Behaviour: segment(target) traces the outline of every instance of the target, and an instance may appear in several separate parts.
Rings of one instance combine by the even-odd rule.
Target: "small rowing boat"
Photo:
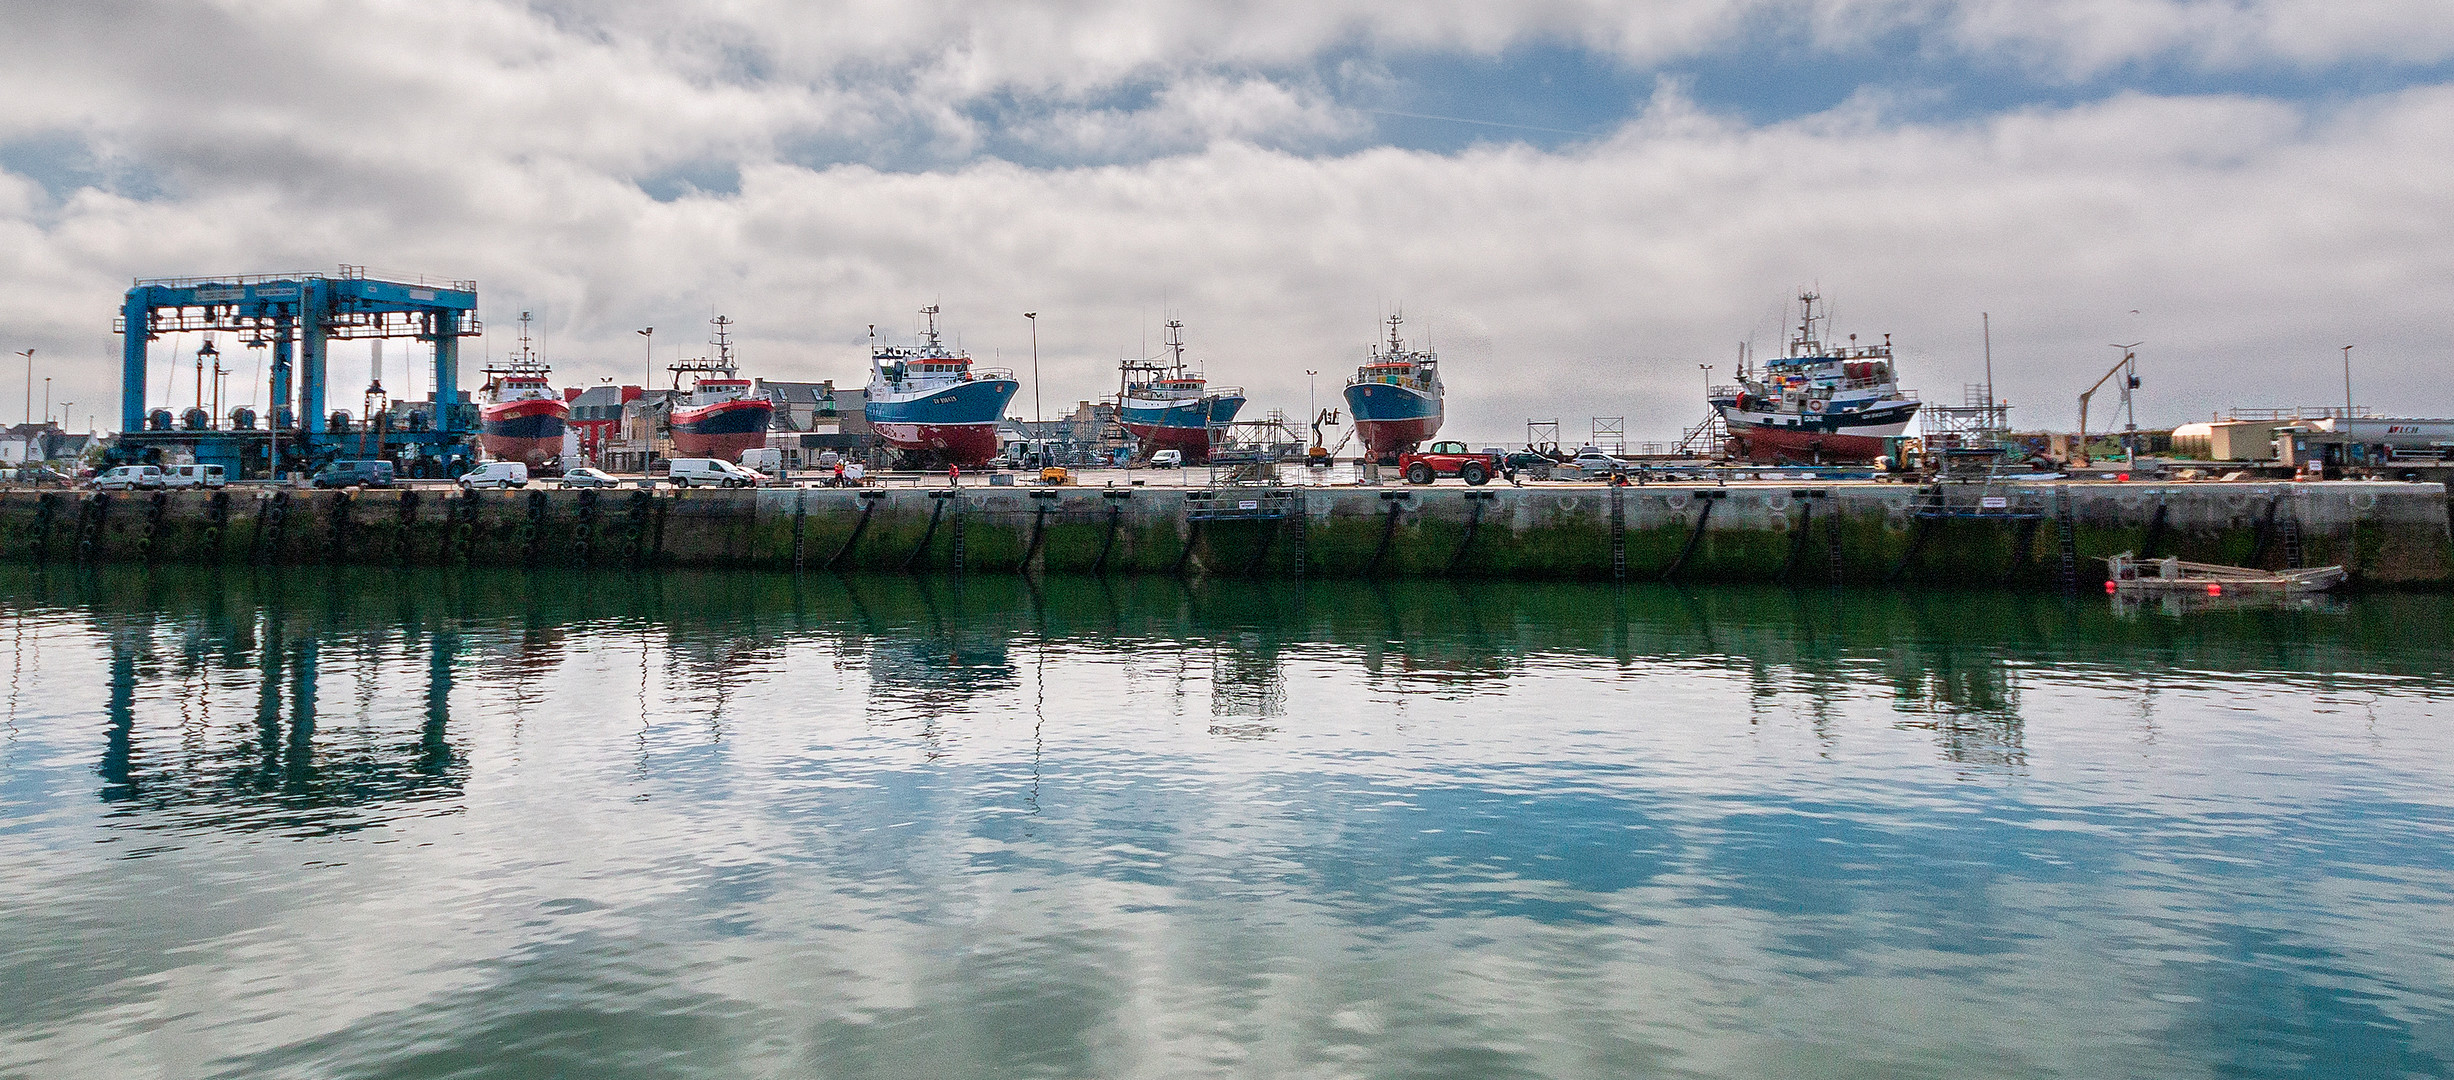
[[[2213,596],[2237,594],[2307,595],[2330,591],[2345,581],[2346,570],[2341,566],[2276,571],[2184,561],[2176,558],[2142,559],[2128,551],[2108,558],[2107,593],[2121,595],[2181,594],[2198,593]]]

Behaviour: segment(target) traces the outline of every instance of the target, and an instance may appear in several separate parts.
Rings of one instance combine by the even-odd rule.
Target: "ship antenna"
[[[925,337],[932,353],[940,352],[940,337],[935,320],[941,309],[936,303],[925,307],[920,311],[927,319]]]
[[[1175,373],[1180,376],[1183,374],[1184,363],[1182,358],[1183,344],[1181,332],[1184,325],[1181,321],[1172,319],[1165,324],[1168,331],[1166,343],[1171,351]]]

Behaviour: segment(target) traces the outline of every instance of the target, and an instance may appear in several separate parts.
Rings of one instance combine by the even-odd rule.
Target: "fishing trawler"
[[[873,365],[864,411],[873,430],[886,443],[920,459],[959,465],[980,465],[996,455],[999,448],[996,429],[1020,384],[1009,370],[973,367],[972,358],[944,346],[935,320],[941,309],[934,304],[920,310],[927,319],[921,342],[914,346],[881,345],[874,325],[870,328]]]
[[[1393,464],[1397,456],[1413,450],[1439,430],[1443,419],[1444,393],[1433,351],[1407,349],[1400,336],[1403,314],[1393,314],[1388,318],[1389,336],[1384,352],[1378,346],[1347,384],[1345,397],[1356,434],[1364,441],[1366,458],[1383,464]]]
[[[1141,458],[1163,450],[1177,450],[1186,464],[1206,463],[1211,447],[1211,428],[1231,422],[1246,400],[1241,387],[1210,387],[1200,373],[1189,370],[1183,355],[1182,322],[1170,320],[1166,325],[1168,356],[1164,359],[1128,359],[1121,362],[1117,420],[1137,439]]]
[[[764,447],[775,407],[769,399],[754,394],[751,381],[739,378],[729,338],[730,318],[720,315],[712,319],[711,357],[670,366],[676,393],[682,395],[681,380],[685,373],[695,377],[691,388],[676,401],[669,416],[675,457],[706,457],[737,463],[744,451]]]
[[[1784,355],[1766,361],[1759,373],[1741,365],[1738,385],[1710,388],[1709,398],[1738,448],[1737,456],[1757,461],[1808,464],[1876,460],[1885,454],[1887,441],[1902,435],[1921,403],[1898,387],[1889,334],[1879,346],[1857,346],[1853,334],[1848,345],[1830,347],[1819,337],[1819,324],[1829,319],[1815,307],[1822,297],[1802,292],[1803,318]]]
[[[479,444],[487,456],[496,460],[521,462],[531,470],[542,470],[560,458],[570,409],[549,381],[551,369],[532,350],[529,332],[530,312],[521,312],[520,352],[503,366],[483,369],[487,380],[481,390]]]

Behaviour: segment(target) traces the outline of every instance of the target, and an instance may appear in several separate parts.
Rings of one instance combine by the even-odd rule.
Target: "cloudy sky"
[[[1631,438],[1665,438],[1701,414],[1702,362],[1726,376],[1741,341],[1776,349],[1790,298],[1811,286],[1832,299],[1841,334],[1894,335],[1909,385],[1944,402],[1981,377],[1980,312],[1992,314],[1997,381],[2022,425],[2068,427],[2078,393],[2119,356],[2108,344],[2143,340],[2142,423],[2173,423],[2225,407],[2339,402],[2346,342],[2362,402],[2404,414],[2454,415],[2447,360],[2454,315],[2454,23],[2439,0],[1415,0],[838,0],[229,0],[0,3],[0,346],[36,349],[36,390],[108,420],[116,413],[115,304],[131,278],[371,268],[478,281],[493,355],[508,350],[522,309],[565,380],[642,377],[641,326],[656,326],[657,365],[701,352],[710,313],[731,315],[750,375],[861,382],[868,326],[906,336],[926,303],[975,355],[1028,370],[1035,309],[1048,409],[1113,389],[1117,358],[1157,347],[1158,325],[1173,315],[1215,380],[1248,385],[1260,409],[1306,410],[1309,368],[1328,401],[1393,309],[1447,362],[1452,433],[1519,440],[1528,417],[1558,417],[1573,440],[1595,415],[1625,415]],[[156,365],[153,397],[192,398],[191,376]],[[0,419],[19,420],[23,369],[1,372]],[[364,351],[342,351],[335,387],[364,379]],[[164,339],[158,357],[190,356],[195,342]]]

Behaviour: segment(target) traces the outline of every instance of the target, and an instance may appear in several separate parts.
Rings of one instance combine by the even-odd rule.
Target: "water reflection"
[[[2285,1075],[2340,1045],[2388,1074],[2444,1071],[2448,957],[2442,711],[2449,674],[2447,597],[2370,597],[2324,609],[2128,616],[2094,598],[1448,584],[710,575],[38,573],[0,567],[17,649],[0,791],[0,1073],[220,1075]]]
[[[640,658],[634,705],[646,726],[652,689],[687,702],[709,738],[722,738],[735,688],[779,675],[795,643],[821,644],[838,669],[862,672],[871,719],[933,739],[949,719],[1029,690],[1044,715],[1046,650],[1112,658],[1211,722],[1213,734],[1248,739],[1276,734],[1288,709],[1289,666],[1348,657],[1391,697],[1503,694],[1531,668],[1600,661],[1621,672],[1672,664],[1738,674],[1758,715],[1805,714],[1828,741],[1835,701],[1879,687],[1889,695],[1899,728],[1928,732],[1941,760],[1984,770],[2018,769],[2026,759],[2022,695],[2035,678],[2098,680],[2134,688],[2196,672],[2271,672],[2276,680],[2323,685],[2345,671],[2443,682],[2454,660],[2404,627],[2445,624],[2442,597],[2388,596],[2341,603],[2201,612],[2194,619],[2140,618],[2135,608],[2017,595],[1886,594],[1405,582],[1313,584],[1231,582],[1194,586],[1158,579],[962,580],[678,574],[586,576],[339,572],[331,576],[113,571],[74,575],[7,568],[0,584],[17,602],[10,717],[33,645],[22,643],[25,610],[75,610],[109,646],[107,722],[98,766],[103,800],[188,821],[280,829],[354,827],[326,810],[448,798],[467,778],[450,726],[456,680],[497,693],[515,720],[528,714],[570,650],[617,636]],[[2141,726],[2153,727],[2156,698],[2147,688],[2133,694]]]
[[[168,604],[150,613],[98,617],[95,628],[107,645],[104,745],[96,768],[99,798],[115,807],[108,824],[142,829],[167,825],[308,835],[357,829],[417,802],[452,799],[467,777],[448,733],[449,699],[460,637],[456,632],[364,623],[344,617],[342,604],[293,604],[282,594],[257,595],[218,593],[192,608]],[[423,658],[423,687],[381,675],[394,654]],[[378,708],[379,700],[395,693],[423,696],[421,710]],[[251,685],[252,709],[228,691],[233,682]]]

